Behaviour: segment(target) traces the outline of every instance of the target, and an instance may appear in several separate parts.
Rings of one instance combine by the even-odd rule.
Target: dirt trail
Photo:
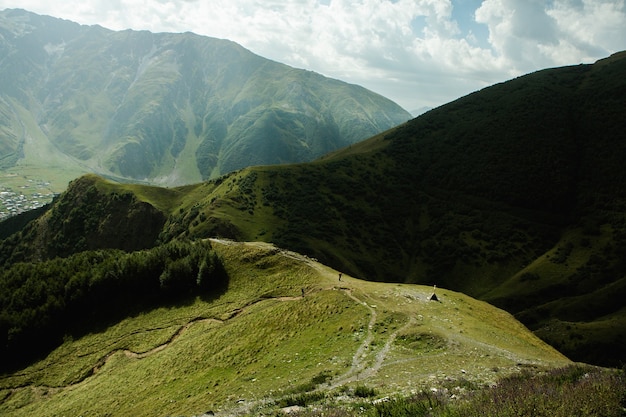
[[[377,315],[376,308],[357,298],[350,289],[342,288],[350,298],[359,304],[366,306],[370,312],[370,320],[367,329],[367,334],[363,341],[353,356],[351,368],[344,374],[334,379],[328,389],[335,389],[348,383],[371,377],[379,371],[383,364],[398,334],[408,327],[414,324],[414,318],[412,318],[400,328],[395,331],[388,336],[383,347],[376,353],[370,348],[374,337],[374,326],[377,320]]]
[[[387,356],[398,333],[414,323],[413,317],[403,326],[388,336],[384,346],[377,353],[370,347],[374,338],[374,327],[378,318],[376,308],[368,304],[354,295],[352,289],[346,286],[337,287],[333,285],[322,290],[341,290],[357,304],[365,306],[370,311],[370,319],[367,326],[365,337],[353,355],[350,369],[343,374],[334,378],[330,383],[318,387],[315,391],[331,391],[349,383],[370,377],[376,374],[382,366]],[[253,408],[265,402],[267,400],[255,400],[253,401],[247,401],[233,408],[219,412],[214,416],[225,417],[234,417],[250,413]],[[315,262],[311,263],[315,266]]]
[[[172,334],[168,340],[162,344],[144,352],[135,352],[129,349],[123,349],[121,348],[112,350],[98,360],[94,366],[88,371],[84,375],[81,379],[74,383],[66,386],[66,388],[72,387],[80,384],[97,373],[110,361],[112,357],[120,352],[130,358],[140,360],[162,351],[169,346],[194,324],[210,322],[221,324],[236,317],[247,309],[261,302],[271,300],[275,300],[283,302],[301,300],[303,296],[282,296],[278,297],[260,298],[240,308],[235,309],[225,315],[225,319],[207,318],[195,318],[183,325],[176,331]],[[279,249],[280,253],[284,256],[303,262],[321,271],[319,265],[308,257],[290,251]],[[221,244],[229,245],[242,244],[238,242],[220,239],[210,239]],[[259,242],[258,245],[270,245]],[[43,386],[39,388],[47,388]]]
[[[346,295],[356,302],[357,304],[365,306],[370,312],[370,318],[365,337],[353,355],[350,369],[344,374],[333,379],[329,387],[323,388],[332,390],[348,383],[368,378],[376,374],[382,366],[398,334],[402,331],[415,323],[415,319],[412,316],[403,326],[392,333],[388,336],[383,347],[375,355],[371,345],[374,338],[374,327],[378,318],[375,306],[369,305],[366,301],[362,300],[355,296],[347,281],[343,281],[346,286],[333,286],[325,289],[338,289],[344,291]],[[336,276],[337,272],[320,264],[315,260],[295,252],[284,250],[279,250],[282,255],[305,263],[315,269],[322,274],[327,276],[332,279]]]
[[[341,286],[333,285],[319,289],[320,291],[329,290],[341,290],[356,303],[369,309],[370,317],[363,340],[353,355],[350,369],[343,374],[333,379],[330,384],[318,389],[325,390],[332,390],[346,384],[373,376],[380,370],[398,334],[408,327],[414,324],[415,319],[412,318],[400,328],[390,334],[386,339],[384,346],[378,351],[371,346],[374,339],[374,327],[378,319],[376,308],[354,295],[353,291],[350,287],[350,281],[343,281]],[[114,354],[122,352],[128,357],[136,359],[142,359],[159,352],[165,349],[194,324],[204,322],[212,322],[222,324],[236,317],[247,309],[261,302],[271,300],[284,301],[282,302],[302,300],[303,296],[283,296],[257,299],[241,308],[236,309],[227,314],[224,320],[209,318],[200,318],[192,320],[179,328],[166,342],[148,351],[139,353],[124,349],[114,350],[101,359],[88,377],[98,372]],[[279,249],[279,253],[284,256],[307,264],[332,280],[337,272],[320,264],[316,260],[292,251]],[[217,239],[210,239],[221,244],[230,245],[243,244],[235,241]],[[243,407],[247,408],[252,405],[248,403]],[[258,245],[270,245],[263,243],[258,243]]]
[[[376,307],[369,304],[355,295],[351,286],[355,284],[347,276],[345,281],[339,285],[333,284],[314,291],[337,290],[342,291],[357,304],[364,306],[369,310],[370,317],[363,340],[353,355],[350,369],[343,374],[333,379],[330,384],[317,388],[321,390],[332,390],[349,383],[375,375],[382,366],[398,333],[413,323],[413,319],[409,320],[404,326],[387,336],[384,346],[380,350],[371,346],[375,335],[374,328],[378,319]],[[251,307],[259,303],[271,300],[285,302],[302,300],[304,296],[282,296],[256,299],[244,306],[233,310],[226,314],[223,319],[198,317],[193,319],[182,325],[163,343],[145,352],[135,352],[129,349],[115,349],[110,351],[100,359],[96,363],[79,381],[64,387],[56,387],[55,390],[74,387],[84,383],[106,366],[114,355],[122,353],[129,358],[141,360],[165,350],[195,324],[200,323],[210,323],[223,324],[236,317]],[[337,272],[320,264],[313,259],[291,251],[279,250],[282,255],[307,264],[317,270],[331,281],[336,277]],[[219,240],[218,242],[224,244],[242,244],[238,242]],[[224,415],[236,415],[240,411],[230,410]],[[244,404],[243,408],[250,408],[254,402]],[[32,388],[47,388],[43,386]]]
[[[274,297],[258,299],[248,304],[241,308],[236,309],[227,314],[225,320],[213,318],[196,318],[183,325],[175,332],[170,337],[166,342],[147,351],[143,352],[137,352],[127,349],[116,349],[111,351],[97,362],[90,372],[84,378],[73,385],[79,384],[91,376],[95,375],[102,367],[106,365],[113,355],[122,352],[129,358],[138,359],[143,359],[164,350],[174,342],[186,331],[193,325],[199,323],[214,323],[223,324],[227,321],[236,317],[251,307],[259,303],[270,300],[275,300],[283,302],[288,301],[294,301],[304,298],[300,296],[297,297],[287,296],[281,297]]]
[[[123,350],[124,354],[128,357],[136,359],[142,359],[159,352],[166,348],[179,337],[194,324],[199,323],[205,323],[210,322],[222,324],[225,322],[222,320],[211,318],[207,319],[196,319],[189,322],[183,326],[177,331],[164,343],[156,347],[145,352],[138,353],[127,349]],[[119,350],[111,352],[108,356],[109,357],[113,354],[119,352]]]
[[[335,388],[358,378],[360,374],[364,372],[367,368],[367,363],[366,361],[369,354],[369,349],[374,336],[373,329],[377,319],[377,313],[375,309],[352,294],[352,291],[348,289],[344,289],[347,295],[357,303],[366,306],[370,312],[370,318],[365,337],[363,341],[354,354],[352,360],[352,364],[349,370],[343,375],[333,381],[331,388]]]

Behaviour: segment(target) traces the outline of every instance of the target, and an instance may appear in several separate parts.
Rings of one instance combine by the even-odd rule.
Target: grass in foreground
[[[423,391],[410,396],[370,401],[357,401],[349,406],[311,406],[306,409],[301,409],[291,414],[297,417],[315,417],[319,416],[344,417],[354,416],[381,417],[509,417],[544,416],[548,417],[593,416],[619,417],[626,416],[626,378],[623,370],[597,368],[585,365],[572,365],[545,372],[526,371],[503,378],[493,387],[478,387],[472,384],[433,391]],[[355,398],[359,397],[358,392],[363,392],[363,387],[357,387],[353,394]]]

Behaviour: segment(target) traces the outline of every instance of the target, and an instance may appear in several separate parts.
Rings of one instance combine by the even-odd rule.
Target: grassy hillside
[[[514,313],[539,334],[572,357],[597,363],[617,365],[625,359],[621,348],[625,337],[622,310],[624,266],[624,226],[623,153],[625,100],[626,55],[620,53],[594,64],[545,70],[488,88],[432,111],[393,130],[330,155],[314,163],[294,166],[257,168],[230,175],[197,208],[196,224],[178,231],[188,236],[224,235],[245,240],[263,239],[299,251],[366,279],[444,285],[487,300]]]
[[[0,377],[0,414],[13,416],[64,415],[200,415],[206,412],[261,414],[288,404],[326,399],[341,402],[350,397],[358,406],[360,395],[386,396],[433,388],[463,391],[463,387],[484,385],[523,369],[541,369],[568,365],[569,361],[526,329],[508,313],[454,291],[437,289],[439,301],[428,301],[433,288],[406,284],[389,284],[361,281],[343,274],[340,282],[338,272],[299,254],[262,243],[241,243],[214,240],[211,244],[228,276],[227,289],[208,297],[192,295],[160,307],[138,311],[117,322],[112,322],[79,336],[68,334],[63,343],[46,357],[25,368]]]
[[[219,260],[209,245],[201,243],[173,242],[148,250],[125,253],[119,250],[85,251],[66,258],[57,258],[35,264],[19,263],[0,272],[0,356],[8,359],[0,363],[0,372],[5,372],[30,363],[40,355],[59,345],[67,337],[77,337],[116,322],[125,317],[147,310],[177,302],[184,298],[194,295],[210,298],[227,287],[227,277]]]
[[[626,268],[623,257],[626,246],[624,146],[626,103],[626,56],[623,52],[593,64],[544,70],[487,88],[431,111],[403,125],[309,163],[248,168],[202,183],[173,189],[120,185],[92,178],[98,190],[109,190],[105,202],[124,189],[159,213],[159,231],[141,243],[147,246],[178,239],[199,239],[218,236],[245,241],[264,240],[307,255],[346,273],[367,280],[437,285],[483,299],[509,311],[572,359],[617,367],[626,360],[622,347],[626,336],[624,300]],[[63,195],[38,222],[3,241],[0,250],[4,260],[16,259],[16,250],[24,259],[37,260],[26,248],[33,242],[42,242],[43,231],[75,233],[77,243],[86,229],[71,215],[56,225],[47,219],[67,198],[66,207],[80,207],[72,191]],[[97,242],[109,242],[109,247],[122,248],[126,241],[117,233]],[[102,216],[94,216],[87,224],[101,224]]]
[[[175,201],[175,195],[163,189],[151,196],[150,187],[144,186],[111,186],[97,177],[88,175],[70,183],[68,190],[38,217],[16,233],[10,234],[0,247],[0,262],[5,266],[21,261],[48,259],[57,256],[66,256],[87,250],[114,248],[126,250],[136,250],[153,246],[156,242],[166,219],[168,205]],[[19,223],[18,219],[6,222],[6,227],[12,229],[11,223]],[[28,213],[24,213],[21,217],[33,217]],[[144,202],[147,195],[152,203]],[[163,197],[149,198],[158,195]]]
[[[228,195],[211,195],[212,204],[220,208],[237,231],[232,237],[267,240],[308,254],[365,279],[445,285],[489,301],[514,313],[536,332],[575,359],[615,365],[623,362],[624,321],[623,298],[625,224],[623,214],[626,198],[623,187],[624,131],[626,57],[622,52],[597,63],[541,71],[471,94],[359,145],[347,148],[311,164],[244,171],[224,181],[230,186]],[[201,227],[186,232],[218,233]],[[214,216],[209,206],[205,218]]]

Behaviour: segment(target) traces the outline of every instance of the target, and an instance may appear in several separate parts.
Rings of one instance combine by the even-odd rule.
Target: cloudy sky
[[[232,40],[260,55],[295,67],[309,69],[328,76],[364,86],[393,100],[410,111],[424,107],[434,107],[491,84],[542,68],[591,62],[626,48],[626,0],[87,0],[55,2],[48,0],[0,0],[0,9],[21,8],[86,24],[98,24],[110,29],[144,29],[156,32],[188,32]]]

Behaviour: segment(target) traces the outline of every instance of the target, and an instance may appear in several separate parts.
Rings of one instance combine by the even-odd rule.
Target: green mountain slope
[[[150,243],[221,236],[246,241],[263,240],[307,255],[357,277],[371,280],[439,285],[485,300],[512,313],[535,332],[572,359],[606,365],[618,365],[626,360],[622,346],[626,337],[624,298],[626,224],[624,213],[626,202],[624,158],[626,98],[626,56],[623,52],[593,64],[544,70],[487,88],[429,112],[398,127],[310,163],[249,168],[203,183],[171,189],[116,185],[92,177],[78,180],[94,182],[100,190],[124,189],[134,192],[138,200],[152,204],[164,217],[158,237]],[[36,260],[27,249],[44,230],[59,230],[43,216],[37,228],[29,226],[5,240],[0,247],[3,265],[18,260]],[[69,191],[49,207],[52,213],[65,199],[71,207],[76,197]],[[108,247],[122,248],[123,240],[112,240]],[[74,224],[71,216],[63,221]]]
[[[67,180],[76,177],[75,172],[93,172],[110,177],[170,185],[196,182],[251,165],[285,163],[311,160],[335,149],[357,142],[409,119],[411,115],[392,102],[363,88],[290,67],[259,57],[232,42],[193,35],[125,31],[115,32],[96,26],[89,27],[20,10],[0,11],[0,133],[0,169],[33,167],[45,168],[55,173],[62,169],[71,173]]]
[[[254,228],[235,216],[237,228],[248,232],[243,238],[266,239],[303,252],[364,278],[378,280],[441,284],[489,301],[515,314],[545,339],[574,359],[617,365],[624,361],[624,275],[624,202],[624,130],[626,55],[618,54],[595,64],[546,70],[477,92],[426,114],[364,144],[344,150],[315,163],[284,169],[253,170],[244,181],[257,184],[242,195],[249,211],[256,204],[268,204],[275,217],[264,223],[264,215],[254,217]],[[220,203],[242,200],[229,195]]]
[[[3,264],[40,259],[49,259],[59,256],[63,257],[87,250],[114,248],[130,251],[153,247],[166,221],[166,215],[152,204],[141,200],[142,191],[148,194],[151,187],[145,186],[108,187],[99,177],[88,175],[71,183],[63,198],[58,198],[49,210],[42,210],[42,215],[30,222],[18,234],[2,233],[8,235],[6,248],[14,244],[11,254],[7,252],[2,260]],[[168,201],[175,201],[175,193],[164,191]],[[11,222],[16,222],[19,217],[4,222],[3,227],[11,228]],[[30,213],[26,213],[22,216],[27,217]]]
[[[252,415],[266,415],[301,394],[314,398],[345,398],[358,387],[367,387],[382,396],[406,393],[421,389],[455,389],[460,394],[468,386],[480,386],[525,368],[559,367],[570,363],[567,359],[533,335],[512,316],[487,304],[453,291],[437,289],[438,302],[427,300],[432,293],[431,287],[365,282],[345,275],[339,281],[337,272],[304,256],[262,243],[237,243],[230,241],[211,241],[210,246],[219,259],[228,278],[227,288],[207,295],[183,297],[161,307],[136,311],[131,316],[80,336],[67,335],[63,344],[42,360],[0,379],[0,414],[13,416],[66,415],[202,415],[210,410],[221,415],[248,412]],[[111,307],[125,305],[112,300]]]

